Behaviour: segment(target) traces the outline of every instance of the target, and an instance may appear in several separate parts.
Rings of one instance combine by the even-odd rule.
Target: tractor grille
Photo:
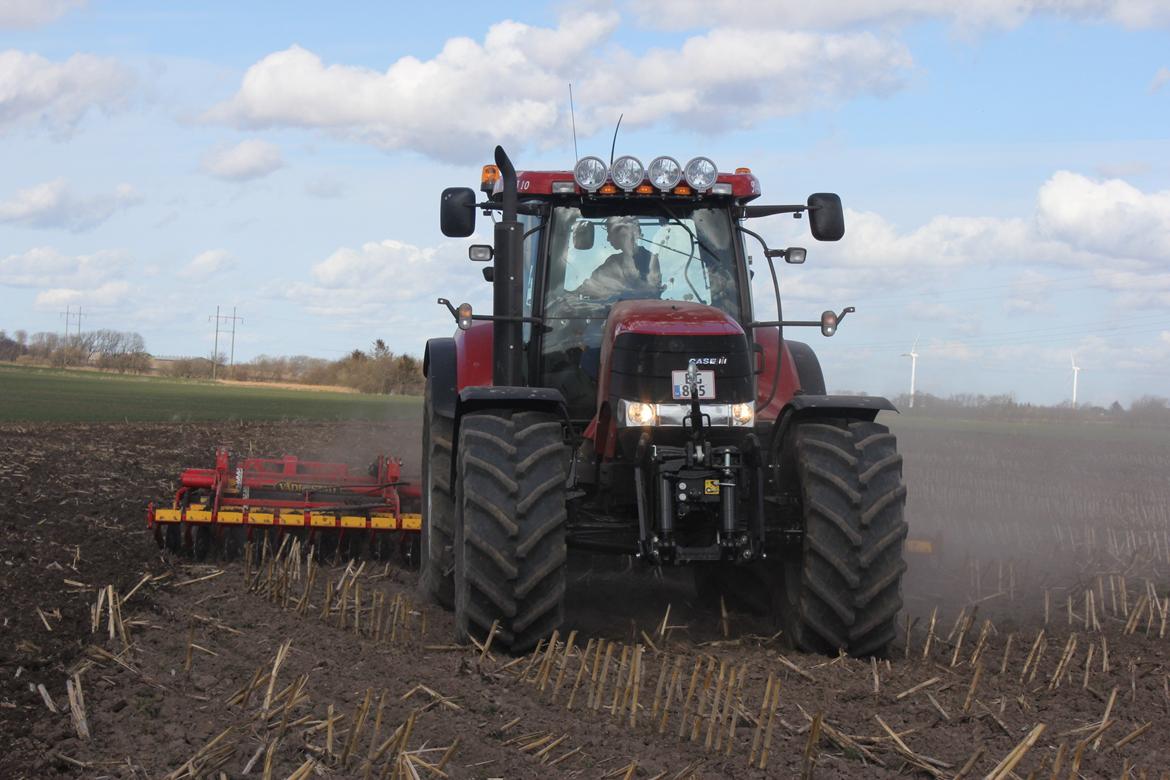
[[[700,370],[715,372],[716,402],[729,403],[752,401],[755,395],[753,365],[746,337],[742,335],[685,336],[626,333],[616,338],[611,358],[610,395],[612,400],[620,399],[668,402],[672,399],[671,386],[672,371],[686,370],[691,359],[702,359]]]

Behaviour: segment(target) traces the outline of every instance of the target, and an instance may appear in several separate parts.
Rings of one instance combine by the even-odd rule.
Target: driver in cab
[[[581,295],[598,300],[632,297],[639,298],[658,297],[664,289],[658,256],[637,243],[643,238],[637,217],[627,216],[615,216],[605,220],[609,244],[618,251],[607,258],[575,292]]]

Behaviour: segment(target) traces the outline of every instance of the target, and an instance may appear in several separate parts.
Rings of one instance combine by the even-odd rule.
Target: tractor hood
[[[701,370],[713,372],[716,402],[737,403],[754,400],[754,374],[751,348],[742,327],[729,315],[718,308],[696,303],[652,300],[635,300],[615,303],[607,319],[602,344],[598,408],[621,399],[670,403],[673,372],[686,370],[691,360],[697,361]]]
[[[702,304],[678,301],[646,300],[627,300],[614,304],[607,319],[603,349],[611,347],[615,339],[623,334],[630,333],[665,336],[743,336],[744,332],[736,321],[720,309]]]

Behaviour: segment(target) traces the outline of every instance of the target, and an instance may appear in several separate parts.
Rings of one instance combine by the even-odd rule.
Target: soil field
[[[259,565],[192,562],[162,554],[143,529],[144,501],[169,496],[181,467],[208,464],[218,443],[254,455],[291,452],[363,465],[385,450],[404,458],[408,477],[418,472],[418,424],[408,420],[382,423],[2,424],[0,433],[0,777],[746,777],[1159,777],[1170,767],[1170,443],[1150,436],[1138,442],[900,425],[913,534],[941,541],[942,557],[910,557],[904,635],[886,660],[827,658],[792,653],[764,619],[700,608],[685,573],[621,570],[621,562],[572,559],[566,629],[532,655],[515,660],[485,648],[453,647],[451,616],[419,598],[414,572],[397,562],[314,565],[288,549]]]

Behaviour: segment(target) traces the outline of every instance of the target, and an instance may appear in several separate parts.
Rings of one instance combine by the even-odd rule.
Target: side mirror
[[[834,193],[816,193],[809,196],[807,203],[811,231],[814,238],[819,241],[836,241],[842,238],[845,230],[842,204],[839,196]]]
[[[475,226],[475,212],[476,196],[474,190],[464,187],[444,188],[441,198],[440,220],[442,233],[447,237],[458,238],[464,238],[473,234]]]
[[[788,264],[802,264],[806,261],[807,253],[806,248],[796,247],[789,247],[784,254],[785,259]]]
[[[595,224],[590,221],[582,221],[575,226],[573,232],[573,246],[575,250],[589,250],[594,247],[595,239]]]

